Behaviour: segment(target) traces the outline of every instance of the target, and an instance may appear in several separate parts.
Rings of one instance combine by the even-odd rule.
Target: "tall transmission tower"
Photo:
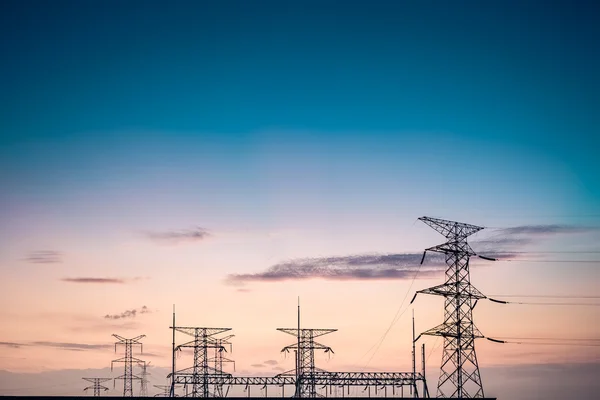
[[[462,223],[421,216],[420,220],[447,238],[447,242],[424,250],[422,264],[427,251],[444,253],[447,266],[445,273],[445,283],[419,291],[415,295],[419,293],[437,295],[445,298],[443,323],[422,333],[422,335],[442,336],[444,341],[441,368],[436,397],[482,398],[484,395],[474,343],[475,339],[484,337],[476,327],[473,321],[472,311],[478,300],[487,298],[470,283],[469,258],[476,255],[467,242],[467,237],[483,229],[482,227]]]
[[[314,355],[315,350],[324,350],[325,353],[334,352],[331,348],[315,341],[315,338],[337,331],[337,329],[300,329],[300,306],[298,303],[298,328],[278,328],[277,330],[291,335],[297,337],[297,342],[291,345],[285,347],[281,350],[287,352],[294,350],[296,354],[296,389],[294,397],[303,397],[314,398],[318,397],[316,387],[316,372],[327,372],[316,367]]]
[[[82,379],[92,383],[93,385],[85,388],[84,391],[91,389],[95,390],[94,391],[94,397],[99,397],[101,394],[101,390],[107,391],[110,389],[100,384],[102,383],[111,380],[111,378],[82,378]]]
[[[215,328],[193,327],[172,327],[177,331],[193,337],[193,340],[177,346],[176,349],[187,348],[193,348],[194,356],[194,363],[192,367],[177,371],[173,377],[173,384],[177,384],[177,377],[181,375],[192,375],[192,390],[191,397],[200,397],[205,398],[215,396],[209,392],[209,379],[210,375],[222,375],[223,371],[218,371],[209,365],[209,358],[208,353],[209,349],[219,349],[224,350],[224,348],[213,336],[231,330],[231,328]]]
[[[147,370],[148,365],[152,362],[145,363],[147,362],[144,362],[140,365],[142,370],[141,372],[140,383],[141,387],[140,388],[140,397],[146,397],[148,396],[148,392],[147,388],[148,380],[147,376],[152,374],[150,374]]]
[[[124,382],[124,386],[123,397],[133,397],[132,379],[140,380],[140,377],[133,375],[133,362],[140,364],[144,363],[144,361],[133,357],[133,345],[140,345],[140,352],[144,351],[143,350],[142,344],[139,340],[145,337],[145,335],[141,335],[131,339],[127,339],[115,334],[112,335],[120,341],[115,342],[115,354],[117,349],[117,345],[121,344],[125,346],[125,357],[111,361],[111,371],[112,371],[114,363],[124,363],[124,374],[114,379],[122,379]]]

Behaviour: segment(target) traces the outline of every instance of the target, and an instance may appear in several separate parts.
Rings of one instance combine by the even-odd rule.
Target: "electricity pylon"
[[[148,392],[147,387],[148,380],[147,376],[152,374],[147,372],[147,368],[148,366],[151,362],[145,363],[147,362],[144,362],[140,365],[142,370],[141,372],[140,383],[141,387],[140,388],[140,397],[146,397],[148,396]]]
[[[232,363],[234,372],[235,372],[235,361],[225,357],[223,355],[226,351],[224,345],[230,345],[230,353],[232,350],[232,343],[228,340],[236,335],[229,335],[222,338],[215,338],[215,356],[208,361],[214,362],[214,367],[217,374],[224,374],[223,367],[223,363]],[[214,397],[224,397],[223,386],[222,384],[217,384],[216,383]]]
[[[445,273],[446,283],[419,291],[415,295],[419,293],[438,295],[445,298],[443,323],[422,333],[422,335],[442,336],[444,341],[441,368],[438,384],[437,397],[482,398],[484,394],[474,344],[475,339],[484,337],[473,322],[472,311],[478,300],[487,298],[470,283],[469,261],[470,257],[476,255],[467,242],[467,237],[483,229],[483,227],[428,217],[421,217],[420,220],[443,235],[449,240],[445,243],[426,249],[423,255],[422,264],[427,251],[439,252],[445,254],[447,267]]]
[[[223,374],[209,365],[208,348],[225,350],[223,346],[217,343],[217,340],[212,336],[231,330],[231,328],[212,328],[190,327],[174,327],[175,330],[193,337],[195,339],[176,347],[177,351],[183,348],[193,348],[194,354],[194,362],[193,366],[176,372],[172,382],[177,383],[177,377],[181,375],[192,375],[192,390],[191,397],[198,397],[207,398],[212,396],[209,390],[209,374]]]
[[[133,357],[133,345],[140,344],[140,352],[144,351],[143,350],[142,344],[139,340],[145,337],[145,335],[141,335],[131,339],[127,339],[115,334],[112,335],[120,340],[115,343],[115,354],[118,345],[120,344],[125,345],[125,357],[111,361],[111,371],[112,371],[114,363],[118,362],[122,362],[125,364],[124,369],[124,374],[114,379],[122,379],[124,382],[124,386],[123,397],[133,397],[132,379],[140,380],[140,377],[133,375],[133,362],[140,364],[144,363],[144,361]]]
[[[337,329],[300,329],[300,306],[298,303],[298,328],[278,328],[277,330],[291,335],[297,337],[297,343],[284,347],[281,352],[289,352],[289,350],[294,350],[296,354],[296,387],[294,397],[304,397],[313,398],[317,397],[315,371],[326,372],[323,370],[315,367],[315,363],[314,354],[315,350],[324,350],[325,353],[333,352],[332,348],[314,341],[315,338],[337,331]]]
[[[100,391],[101,389],[105,391],[107,391],[110,389],[100,384],[102,383],[111,380],[111,378],[82,378],[82,379],[92,383],[93,385],[85,388],[84,391],[91,389],[95,390],[94,391],[94,397],[99,397],[101,392]]]

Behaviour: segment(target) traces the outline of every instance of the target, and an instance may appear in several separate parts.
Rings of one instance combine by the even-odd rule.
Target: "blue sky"
[[[538,244],[540,248],[596,250],[600,210],[599,112],[600,74],[598,6],[592,2],[440,1],[174,1],[57,1],[26,1],[3,1],[0,11],[0,146],[0,264],[6,287],[32,319],[40,309],[79,323],[154,299],[156,309],[199,300],[190,294],[195,279],[209,296],[217,295],[227,274],[253,274],[290,259],[376,252],[418,251],[437,244],[441,237],[414,223],[417,217],[428,215],[497,228],[525,225],[586,225],[592,229]],[[484,289],[498,291],[514,282],[522,290],[592,293],[597,289],[597,264],[584,265],[573,276],[559,263],[526,269],[485,269],[478,273]],[[257,310],[272,304],[277,296],[303,294],[310,297],[324,288],[320,283],[295,283],[235,294],[221,312],[243,327],[251,323],[252,315],[237,315],[240,295]],[[208,240],[170,247],[147,242],[148,232],[178,232],[198,226],[212,233]],[[66,284],[64,278],[111,276],[136,284],[116,292]],[[384,291],[370,286],[368,292],[389,300],[392,310],[382,308],[375,317],[384,326],[400,301],[395,282],[387,282]],[[46,269],[26,263],[28,253],[55,250],[59,260]],[[20,288],[28,284],[53,300],[47,303],[24,297]],[[331,305],[349,293],[343,283],[328,284]],[[70,339],[57,321],[51,337],[30,337],[37,341]],[[18,323],[0,330],[5,342],[17,340]],[[154,322],[138,327],[157,333],[164,326],[153,313]],[[581,325],[598,315],[594,312],[578,314]],[[188,278],[185,283],[172,275],[176,268]],[[582,331],[597,335],[597,327],[580,326]],[[257,345],[262,339],[252,334],[248,344]],[[0,368],[23,368],[15,361]],[[161,290],[177,281],[174,291]],[[526,312],[518,320],[533,320]],[[75,305],[71,296],[83,296]]]
[[[16,188],[29,183],[47,194],[61,184],[68,188],[99,185],[109,180],[114,184],[165,184],[151,174],[158,169],[173,168],[181,178],[168,187],[179,191],[210,170],[211,187],[229,186],[246,203],[259,202],[259,182],[270,181],[278,192],[306,189],[297,197],[320,195],[313,201],[339,204],[344,191],[367,185],[361,192],[376,191],[398,203],[409,188],[420,187],[419,200],[442,195],[424,187],[437,185],[453,203],[462,203],[474,194],[495,209],[514,206],[513,194],[543,198],[550,215],[568,214],[566,201],[577,208],[577,214],[596,214],[600,193],[595,149],[598,144],[598,56],[592,49],[599,32],[592,22],[593,5],[567,6],[509,2],[463,3],[458,7],[432,2],[430,8],[419,2],[345,2],[343,7],[337,2],[224,2],[178,2],[169,7],[159,2],[129,2],[125,5],[91,1],[84,6],[66,2],[28,6],[21,2],[5,4],[2,51],[11,55],[2,67],[3,179]],[[304,188],[293,173],[307,170],[321,176]],[[368,194],[352,192],[355,199]],[[259,176],[266,170],[271,179]]]

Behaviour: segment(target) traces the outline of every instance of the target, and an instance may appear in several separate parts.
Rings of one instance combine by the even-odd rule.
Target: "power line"
[[[486,252],[486,254],[600,254],[600,251],[513,251],[507,250],[505,251],[500,251]]]
[[[504,343],[512,344],[525,345],[533,345],[554,346],[574,346],[593,347],[600,347],[600,344],[594,344],[572,343],[547,343],[525,342],[520,342],[504,341]]]
[[[600,263],[600,260],[546,260],[533,260],[511,259],[499,259],[495,261],[506,262],[528,262],[549,263]]]
[[[600,338],[561,338],[541,337],[495,337],[499,339],[520,340],[539,340],[560,341],[600,341]]]
[[[523,298],[553,298],[576,299],[600,299],[600,296],[587,296],[565,295],[554,295],[556,296],[550,295],[519,295],[511,294],[513,295],[499,294],[495,294],[493,295],[489,295],[489,297],[500,297]]]
[[[573,303],[575,302],[569,303],[555,303],[535,302],[507,302],[508,304],[529,305],[537,305],[558,306],[589,306],[600,307],[600,303]]]
[[[406,292],[404,297],[392,321],[380,339],[359,359],[359,361],[365,356],[376,346],[377,346],[374,352],[370,358],[362,369],[363,370],[367,367],[379,349],[385,339],[392,328],[398,321],[406,311],[408,309],[408,305],[402,312],[400,312],[417,277],[420,271],[421,264],[417,268],[410,285]]]

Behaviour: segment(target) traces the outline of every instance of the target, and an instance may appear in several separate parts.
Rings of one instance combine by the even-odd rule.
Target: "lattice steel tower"
[[[473,323],[472,311],[478,300],[486,297],[470,283],[469,262],[470,256],[476,255],[467,242],[467,237],[483,229],[483,227],[428,217],[421,217],[420,220],[443,235],[448,239],[446,243],[426,249],[423,255],[422,263],[428,250],[445,254],[447,267],[445,273],[445,283],[440,285],[419,291],[416,293],[439,295],[445,298],[443,323],[422,333],[422,335],[442,336],[444,341],[441,368],[438,384],[437,397],[478,398],[484,397],[483,389],[474,344],[475,339],[484,337]]]
[[[111,380],[111,378],[82,378],[82,379],[92,383],[93,385],[85,388],[84,391],[91,389],[95,390],[94,391],[94,397],[99,397],[101,392],[100,391],[102,390],[107,391],[110,389],[100,384],[102,383]]]
[[[214,328],[192,327],[174,327],[176,331],[192,336],[194,340],[183,344],[176,347],[176,349],[185,348],[193,348],[194,354],[194,362],[193,366],[176,372],[174,379],[174,383],[178,383],[176,378],[181,375],[192,375],[192,390],[191,397],[200,397],[204,398],[213,397],[215,393],[210,393],[209,388],[209,376],[217,374],[221,375],[223,372],[217,370],[209,365],[208,349],[213,349],[224,350],[224,347],[212,336],[231,330],[231,328]]]
[[[147,370],[148,365],[152,362],[145,363],[147,362],[144,362],[140,365],[141,369],[140,391],[140,397],[147,397],[148,395],[147,385],[148,383],[148,375],[151,375]]]
[[[224,356],[225,351],[226,353],[225,345],[229,345],[230,349],[230,352],[232,352],[232,343],[228,340],[236,335],[229,335],[222,338],[216,338],[214,352],[215,350],[215,356],[209,359],[209,362],[214,362],[214,368],[217,374],[224,374],[223,367],[224,363],[232,363],[234,372],[235,372],[235,361],[228,358]],[[224,397],[223,386],[222,384],[215,384],[214,391],[214,397]]]
[[[294,397],[302,397],[315,398],[317,397],[315,372],[327,372],[319,368],[315,367],[315,361],[314,356],[315,350],[323,350],[327,353],[333,353],[331,347],[315,342],[315,338],[337,331],[337,329],[300,329],[300,305],[298,305],[298,328],[278,328],[277,330],[291,335],[297,337],[297,343],[284,347],[282,351],[296,350],[296,387]]]
[[[142,379],[140,377],[133,375],[133,362],[140,364],[144,363],[144,361],[133,357],[133,345],[140,345],[140,353],[143,349],[142,344],[139,340],[145,337],[145,335],[141,335],[131,339],[127,339],[115,334],[112,335],[120,340],[115,343],[115,353],[118,345],[121,344],[125,346],[125,357],[111,361],[111,372],[115,362],[121,362],[125,364],[124,369],[124,374],[114,379],[122,379],[124,382],[124,386],[123,397],[133,397],[133,393],[132,382],[134,379],[138,380]]]

